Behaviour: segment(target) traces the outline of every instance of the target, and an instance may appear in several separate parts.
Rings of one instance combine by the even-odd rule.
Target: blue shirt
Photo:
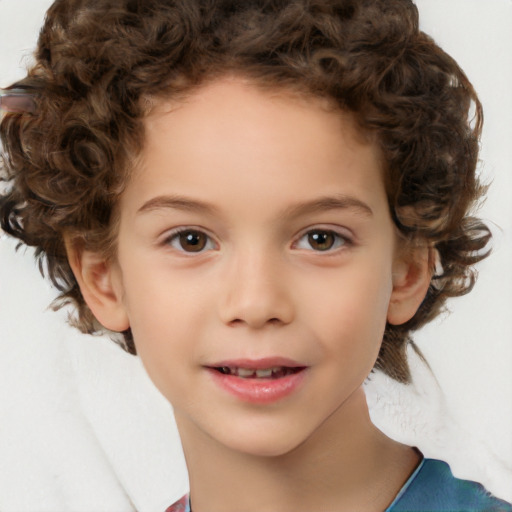
[[[443,461],[432,459],[424,459],[403,487],[393,502],[385,512],[512,512],[512,505],[493,497],[480,483],[458,479],[453,476],[449,466]]]
[[[452,474],[450,468],[445,462],[433,459],[423,459],[420,464],[402,488],[392,503],[384,512],[512,512],[512,505],[491,495],[480,483],[455,478]],[[184,497],[167,509],[166,512],[191,512],[190,505],[190,500],[188,496]]]

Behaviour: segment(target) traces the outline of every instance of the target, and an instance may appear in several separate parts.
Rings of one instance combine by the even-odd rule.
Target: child
[[[481,257],[490,235],[485,225],[467,213],[483,192],[475,176],[481,109],[473,88],[457,65],[417,28],[417,11],[409,1],[331,2],[265,1],[76,1],[56,1],[41,33],[35,68],[3,98],[2,139],[6,149],[5,170],[13,185],[1,202],[2,228],[45,255],[49,275],[62,292],[61,303],[72,302],[78,310],[76,325],[86,332],[122,332],[126,350],[139,354],[153,382],[173,405],[188,464],[193,511],[268,510],[511,510],[507,504],[487,495],[479,485],[454,479],[444,463],[424,459],[418,451],[391,441],[370,424],[361,384],[375,365],[402,383],[410,379],[405,353],[409,333],[434,318],[447,298],[468,292],[474,282],[472,267]],[[187,496],[168,510],[190,509]]]

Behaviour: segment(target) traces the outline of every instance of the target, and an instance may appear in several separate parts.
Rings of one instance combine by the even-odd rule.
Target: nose
[[[291,323],[294,317],[294,308],[292,300],[292,292],[287,283],[286,272],[278,258],[273,257],[252,250],[226,264],[229,266],[223,286],[222,300],[220,302],[220,315],[223,322],[231,326],[245,325],[253,329],[259,329],[267,325],[285,325]]]

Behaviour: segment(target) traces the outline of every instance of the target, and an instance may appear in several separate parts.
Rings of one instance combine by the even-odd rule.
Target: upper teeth
[[[222,373],[234,375],[244,378],[268,378],[273,376],[271,375],[284,371],[283,367],[274,367],[263,369],[257,369],[230,367],[222,367]]]
[[[256,376],[260,378],[270,377],[272,375],[273,371],[272,369],[260,369],[256,370]]]

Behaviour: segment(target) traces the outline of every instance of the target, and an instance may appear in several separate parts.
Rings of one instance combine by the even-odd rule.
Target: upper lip
[[[291,359],[277,356],[279,357],[269,357],[254,359],[250,359],[246,358],[238,359],[222,360],[205,366],[212,368],[220,368],[224,367],[233,368],[262,369],[266,369],[276,367],[303,368],[308,366]]]

